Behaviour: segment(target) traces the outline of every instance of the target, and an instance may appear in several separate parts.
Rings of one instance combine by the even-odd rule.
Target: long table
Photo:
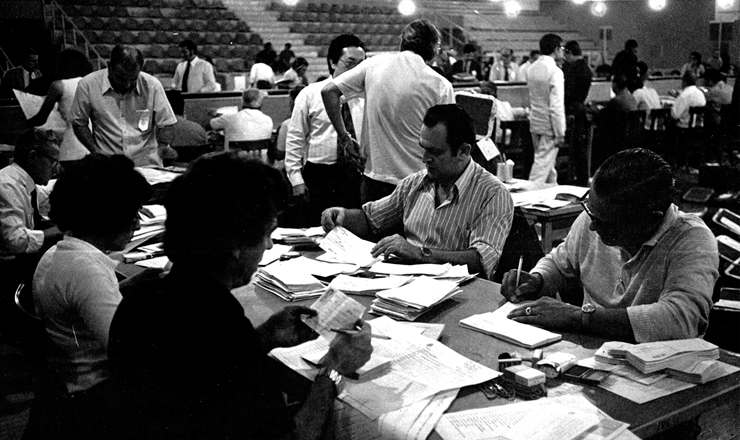
[[[630,424],[630,431],[644,439],[713,409],[740,398],[740,371],[729,376],[640,405],[595,386],[582,386],[582,393],[593,403],[612,417]],[[506,300],[500,294],[497,284],[479,278],[463,286],[463,293],[447,301],[420,318],[420,322],[442,323],[446,325],[441,337],[441,342],[463,355],[492,369],[497,369],[499,353],[514,353],[529,354],[529,350],[459,326],[459,320],[474,314],[494,310]],[[245,309],[245,313],[255,326],[261,324],[273,313],[289,304],[274,295],[250,285],[232,291]],[[564,334],[561,342],[544,347],[545,354],[559,351],[571,353],[580,358],[591,357],[605,340],[597,337],[577,334]],[[476,387],[467,387],[460,392],[448,412],[487,407],[509,403],[503,399],[487,400]],[[721,360],[740,367],[740,356],[721,349]],[[556,393],[574,385],[555,380],[548,382],[548,392]],[[369,306],[372,297],[355,296],[364,306]],[[434,431],[429,438],[439,439]],[[365,320],[376,317],[366,313]]]

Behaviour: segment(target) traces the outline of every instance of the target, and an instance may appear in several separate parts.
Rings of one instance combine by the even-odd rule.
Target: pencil
[[[519,262],[518,260],[518,265],[516,279],[515,287],[518,287],[519,285],[521,274],[522,267],[523,263],[523,255],[520,255]]]
[[[340,334],[350,335],[355,335],[359,333],[359,331],[355,329],[344,329],[332,328],[331,331]],[[374,338],[386,340],[391,340],[391,338],[387,336],[378,334],[371,334],[371,338]]]

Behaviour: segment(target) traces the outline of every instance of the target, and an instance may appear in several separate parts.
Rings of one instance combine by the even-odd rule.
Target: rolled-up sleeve
[[[22,189],[6,184],[0,184],[0,226],[5,251],[11,253],[31,253],[39,251],[43,244],[44,238],[44,233],[40,230],[34,230],[27,227],[26,214],[23,209],[24,201],[24,196],[21,192]]]
[[[695,227],[687,230],[676,240],[676,246],[671,248],[668,262],[664,287],[657,302],[652,304],[634,305],[627,308],[630,321],[636,341],[641,342],[693,338],[703,335],[707,330],[709,313],[712,306],[712,293],[719,275],[718,271],[719,261],[716,239],[708,229]]]
[[[287,133],[285,151],[285,165],[288,178],[292,186],[297,186],[305,183],[302,174],[302,169],[304,162],[304,155],[308,144],[307,139],[310,131],[309,106],[307,99],[308,93],[301,91],[296,98],[295,103]]]
[[[477,218],[473,221],[470,236],[470,249],[476,250],[480,256],[481,262],[487,278],[491,279],[494,274],[503,248],[511,228],[514,208],[512,198],[505,189],[501,188],[491,198],[486,201]]]

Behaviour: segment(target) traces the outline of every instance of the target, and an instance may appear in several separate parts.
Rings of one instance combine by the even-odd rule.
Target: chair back
[[[699,129],[704,127],[704,119],[705,115],[706,107],[702,106],[695,107],[689,107],[689,114],[690,116],[688,126],[689,129]]]
[[[262,139],[264,140],[244,141],[230,141],[228,144],[230,150],[241,150],[247,152],[248,154],[256,156],[258,158],[262,159],[262,153],[263,149],[266,153],[271,147],[271,139]]]
[[[172,148],[176,150],[178,154],[177,162],[187,163],[191,162],[201,156],[210,152],[216,151],[216,146],[212,143],[203,144],[192,146],[172,146]]]
[[[502,250],[493,280],[495,282],[501,283],[505,273],[512,269],[517,269],[520,255],[523,261],[522,270],[530,271],[544,255],[540,242],[535,231],[523,215],[515,213],[513,217],[511,229]]]
[[[625,130],[626,140],[625,138],[626,144],[629,148],[637,148],[642,146],[642,133],[647,117],[647,113],[643,110],[634,110],[636,111],[631,111],[627,114]]]
[[[34,306],[32,297],[28,296],[27,290],[25,284],[21,283],[18,286],[14,294],[14,301],[17,307],[24,316],[33,320],[40,321],[40,319],[35,314]]]
[[[670,115],[670,108],[662,108],[658,109],[651,109],[645,121],[645,130],[650,131],[665,131],[667,127],[667,122]]]

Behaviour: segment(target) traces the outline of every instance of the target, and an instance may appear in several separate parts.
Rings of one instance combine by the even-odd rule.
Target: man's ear
[[[472,148],[470,144],[468,143],[464,143],[459,147],[458,152],[458,156],[465,155],[470,156]]]

